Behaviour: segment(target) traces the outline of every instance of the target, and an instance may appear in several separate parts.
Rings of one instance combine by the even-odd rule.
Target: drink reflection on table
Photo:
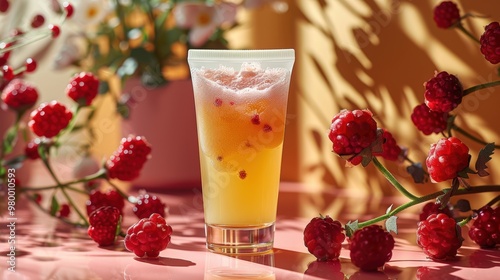
[[[277,279],[274,272],[274,254],[272,253],[257,255],[245,255],[229,256],[213,253],[207,253],[206,256],[204,280],[237,279],[248,279],[271,280]]]

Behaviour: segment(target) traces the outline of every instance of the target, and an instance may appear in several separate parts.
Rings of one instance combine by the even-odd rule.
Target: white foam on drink
[[[272,68],[262,69],[259,63],[243,63],[238,72],[233,68],[222,66],[216,69],[208,69],[204,68],[193,70],[195,78],[201,79],[194,84],[203,92],[206,97],[212,97],[216,95],[223,99],[233,99],[237,98],[241,102],[250,102],[256,98],[262,98],[267,94],[273,94],[286,95],[287,91],[280,90],[278,87],[287,86],[286,79],[288,74],[286,70],[281,68]]]

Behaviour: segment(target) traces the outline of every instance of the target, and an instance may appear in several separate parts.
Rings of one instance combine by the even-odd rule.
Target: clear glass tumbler
[[[201,169],[203,201],[207,243],[207,248],[212,251],[229,254],[254,253],[272,251],[278,198],[282,152],[288,95],[292,69],[294,61],[294,49],[256,50],[203,50],[191,49],[188,54],[188,61],[191,72],[194,91]]]

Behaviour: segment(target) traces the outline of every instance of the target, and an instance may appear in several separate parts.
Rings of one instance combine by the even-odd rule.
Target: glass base
[[[213,252],[227,254],[252,254],[270,252],[273,248],[275,225],[273,222],[259,227],[235,227],[223,225],[214,225],[206,224],[205,228],[207,240],[207,248]]]

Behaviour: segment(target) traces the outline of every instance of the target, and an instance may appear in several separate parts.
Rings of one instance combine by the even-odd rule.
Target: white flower
[[[203,3],[189,2],[178,3],[173,12],[174,18],[177,26],[186,29],[190,29],[189,34],[189,43],[195,47],[199,47],[203,45],[217,29],[219,27],[225,24],[231,25],[235,23],[237,5],[233,3],[222,2],[214,5]]]
[[[113,11],[113,7],[112,3],[108,0],[73,0],[69,1],[74,5],[74,14],[69,20],[83,27],[88,26],[93,26],[99,24],[109,13]]]

